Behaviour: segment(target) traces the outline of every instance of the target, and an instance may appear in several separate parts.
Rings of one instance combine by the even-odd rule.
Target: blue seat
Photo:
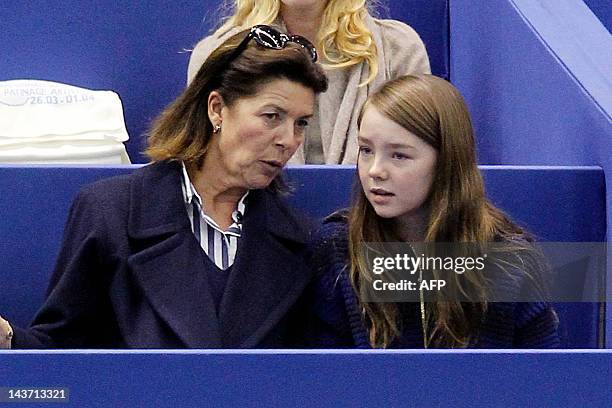
[[[0,235],[2,242],[0,249],[2,288],[0,299],[0,313],[20,326],[27,325],[43,301],[46,286],[61,242],[63,227],[71,201],[81,186],[99,179],[130,172],[138,166],[108,167],[56,167],[0,166]],[[600,242],[605,240],[605,192],[603,170],[592,167],[542,167],[482,166],[489,198],[506,211],[518,222],[533,232],[541,241],[562,242]],[[353,166],[298,166],[286,169],[287,180],[296,189],[290,199],[294,206],[317,218],[323,217],[334,210],[348,205],[355,172]],[[599,303],[563,303],[556,306],[560,316],[563,346],[570,348],[586,348],[602,346],[602,311]]]

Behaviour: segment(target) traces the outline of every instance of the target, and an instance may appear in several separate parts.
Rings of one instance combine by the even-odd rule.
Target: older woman
[[[280,171],[304,139],[304,132],[313,113],[314,95],[325,90],[328,82],[316,63],[316,50],[305,38],[287,36],[267,26],[259,26],[229,38],[211,54],[185,92],[159,116],[150,134],[147,152],[154,162],[130,174],[98,182],[82,190],[72,206],[62,247],[46,301],[28,330],[15,328],[10,347],[94,348],[168,348],[183,347],[206,348],[281,347],[289,344],[291,332],[288,323],[310,274],[305,262],[307,233],[281,198]],[[3,320],[0,337],[10,337],[11,327]]]
[[[189,63],[188,81],[192,80],[203,62],[218,44],[241,27],[259,24],[272,24],[286,32],[303,36],[316,44],[329,79],[329,91],[317,99],[312,123],[303,147],[298,149],[291,162],[303,164],[354,164],[357,159],[357,117],[361,106],[369,94],[385,82],[405,74],[419,74],[431,72],[425,47],[418,34],[409,25],[396,20],[372,18],[367,7],[377,2],[367,0],[234,0],[227,2],[233,4],[232,12],[216,32],[200,41],[194,49]]]

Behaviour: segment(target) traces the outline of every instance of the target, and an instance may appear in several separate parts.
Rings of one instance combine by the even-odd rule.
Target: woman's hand
[[[13,331],[9,323],[0,316],[0,349],[11,349],[11,340],[13,336]]]

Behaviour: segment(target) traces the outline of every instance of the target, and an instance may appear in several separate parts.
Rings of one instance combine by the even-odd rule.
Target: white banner
[[[115,92],[104,90],[91,90],[60,83],[40,80],[12,80],[0,82],[0,162],[83,162],[89,161],[114,163],[118,160],[124,163],[129,162],[123,143],[129,139],[125,124],[121,100]]]

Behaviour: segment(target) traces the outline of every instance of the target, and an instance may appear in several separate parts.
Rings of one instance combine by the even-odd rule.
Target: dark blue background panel
[[[448,0],[405,0],[399,1],[389,0],[387,9],[381,8],[380,16],[394,19],[402,21],[410,25],[418,33],[425,44],[428,54],[432,71],[432,74],[448,79],[450,74],[449,69],[449,11]]]
[[[577,352],[515,351],[475,352],[455,350],[451,351],[396,351],[342,352],[336,351],[308,352],[264,351],[120,352],[52,352],[36,353],[0,352],[0,378],[3,386],[68,387],[70,392],[70,403],[56,405],[70,407],[354,407],[488,407],[612,407],[612,353],[605,351]]]
[[[583,0],[591,10],[598,18],[607,29],[608,31],[612,31],[612,2],[609,0]]]
[[[488,196],[494,204],[505,210],[520,224],[534,234],[539,241],[556,242],[602,242],[606,240],[605,180],[602,169],[597,167],[513,166],[480,166],[484,177]]]
[[[0,235],[2,244],[0,248],[2,291],[0,298],[0,313],[21,327],[27,325],[43,302],[45,289],[61,243],[63,228],[71,202],[81,186],[99,179],[132,171],[136,166],[86,168],[74,166],[65,167],[0,166]],[[590,168],[482,166],[489,198],[544,241],[579,242],[599,242],[605,239],[604,179],[601,169]],[[355,172],[353,166],[298,166],[286,169],[287,180],[296,189],[290,200],[298,208],[319,219],[337,209],[348,205]],[[600,345],[601,332],[599,328],[601,313],[597,304],[584,303],[573,306],[563,305],[559,310],[562,314],[561,325],[564,347],[595,347]]]

